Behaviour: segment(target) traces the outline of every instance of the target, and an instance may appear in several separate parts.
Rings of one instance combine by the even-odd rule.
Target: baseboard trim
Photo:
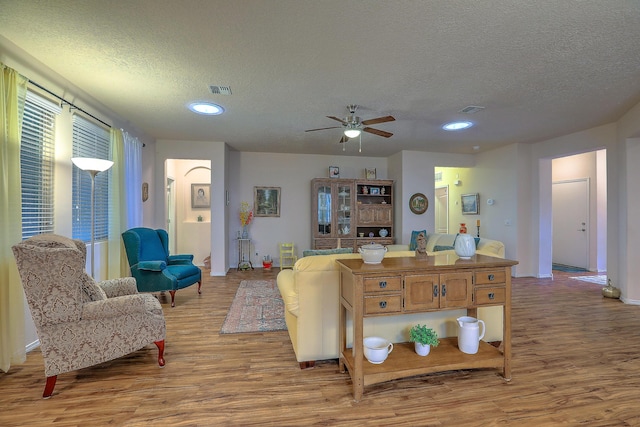
[[[40,346],[40,344],[39,339],[31,343],[27,344],[26,348],[26,352],[28,353],[33,350]]]

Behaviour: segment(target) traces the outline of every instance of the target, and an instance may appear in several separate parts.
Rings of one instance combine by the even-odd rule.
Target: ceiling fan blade
[[[332,126],[334,127],[329,127],[313,129],[305,130],[305,132],[309,132],[322,130],[338,128],[341,128],[341,126]]]
[[[383,116],[385,117],[380,117],[363,121],[361,123],[364,125],[371,125],[375,124],[388,122],[395,121],[395,118],[392,116]]]
[[[343,119],[338,118],[334,116],[326,116],[326,117],[340,122],[344,124],[345,125],[347,125],[347,121],[346,123]]]
[[[362,129],[362,130],[366,132],[380,136],[387,138],[391,137],[394,134],[392,133],[380,130],[373,128],[366,127]]]
[[[343,143],[347,142],[350,138],[345,135],[343,135],[339,142],[342,143]]]

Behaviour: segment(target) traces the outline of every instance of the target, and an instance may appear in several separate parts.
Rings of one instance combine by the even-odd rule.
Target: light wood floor
[[[232,272],[225,278],[206,278],[200,298],[193,287],[177,292],[176,308],[170,308],[167,299],[162,300],[167,322],[166,367],[160,370],[156,363],[157,349],[152,345],[129,356],[91,368],[60,375],[52,399],[41,399],[44,383],[42,358],[38,349],[30,353],[25,364],[13,367],[8,374],[0,374],[0,426],[63,426],[314,426],[483,426],[506,425],[522,426],[573,425],[606,426],[640,425],[640,308],[602,297],[600,286],[568,278],[577,273],[556,273],[555,279],[513,279],[513,380],[508,384],[494,371],[458,371],[411,378],[368,387],[361,402],[353,402],[349,375],[339,373],[336,360],[320,363],[313,369],[300,371],[286,331],[251,334],[218,335],[240,280],[275,277],[277,270],[267,273],[257,269],[253,272]]]

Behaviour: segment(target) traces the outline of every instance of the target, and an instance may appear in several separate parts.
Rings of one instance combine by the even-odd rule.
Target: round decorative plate
[[[415,214],[421,214],[425,213],[428,208],[428,199],[424,194],[420,193],[416,193],[411,196],[409,202],[409,206],[411,211]]]

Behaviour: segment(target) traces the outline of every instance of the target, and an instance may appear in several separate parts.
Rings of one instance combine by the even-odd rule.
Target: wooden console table
[[[355,400],[361,400],[365,386],[405,377],[450,370],[482,368],[500,368],[505,379],[510,380],[511,338],[511,267],[519,262],[477,254],[467,261],[452,254],[443,254],[420,259],[413,257],[385,258],[381,264],[364,264],[361,259],[337,259],[341,272],[340,287],[339,364],[341,372],[348,370],[352,380]],[[477,317],[477,307],[503,306],[503,352],[481,340],[478,353],[471,355],[463,353],[457,348],[457,338],[445,338],[425,357],[417,355],[413,349],[413,343],[394,343],[394,349],[385,362],[378,365],[370,364],[363,356],[363,319],[367,317],[396,315],[456,309],[466,309],[469,316]],[[346,311],[351,312],[353,321],[353,348],[346,348]]]

